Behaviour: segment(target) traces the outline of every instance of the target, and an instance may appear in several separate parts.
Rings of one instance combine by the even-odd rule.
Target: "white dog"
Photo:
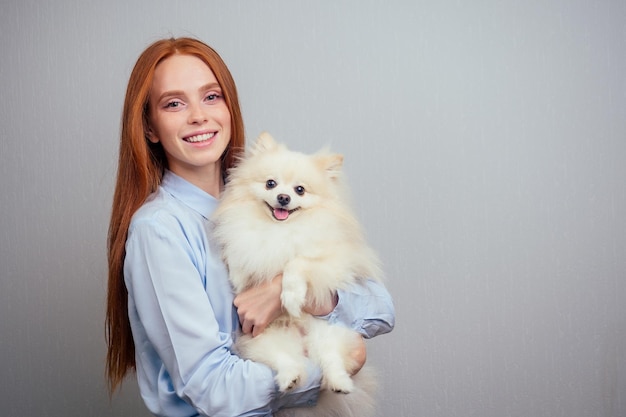
[[[360,341],[360,335],[352,330],[305,314],[301,308],[308,302],[321,303],[332,293],[360,279],[369,278],[380,279],[381,272],[376,254],[366,243],[360,226],[347,204],[345,187],[341,178],[342,156],[324,151],[311,155],[290,151],[265,132],[258,139],[246,156],[229,172],[228,181],[214,216],[214,235],[229,269],[229,277],[236,293],[283,273],[281,301],[286,313],[267,327],[263,333],[255,337],[243,335],[237,339],[236,348],[240,356],[267,364],[276,371],[276,383],[283,393],[295,387],[304,375],[305,355],[317,363],[322,371],[322,392],[316,408],[310,409],[301,408],[282,411],[279,416],[368,416],[375,410],[372,397],[375,381],[369,369],[362,369],[354,378],[350,376],[356,365],[349,355]]]

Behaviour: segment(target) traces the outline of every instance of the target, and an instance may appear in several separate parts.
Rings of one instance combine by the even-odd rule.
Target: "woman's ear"
[[[148,129],[150,128],[146,129],[145,134],[146,139],[155,144],[159,142],[159,138],[153,133],[152,129]]]

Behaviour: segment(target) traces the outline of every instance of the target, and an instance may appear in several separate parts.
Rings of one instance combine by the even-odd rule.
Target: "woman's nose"
[[[197,124],[206,122],[208,120],[208,116],[206,112],[203,110],[201,105],[191,105],[189,109],[189,118],[188,122],[191,124]]]

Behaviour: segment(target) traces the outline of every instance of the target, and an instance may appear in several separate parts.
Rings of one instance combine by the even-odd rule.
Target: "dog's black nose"
[[[277,197],[277,199],[280,205],[285,206],[289,204],[290,202],[290,196],[286,194],[279,194]]]

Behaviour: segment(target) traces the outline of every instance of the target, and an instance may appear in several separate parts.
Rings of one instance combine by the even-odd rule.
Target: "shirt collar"
[[[207,219],[208,219],[216,208],[219,202],[216,198],[197,187],[181,177],[166,169],[161,182],[161,187],[177,199]]]

